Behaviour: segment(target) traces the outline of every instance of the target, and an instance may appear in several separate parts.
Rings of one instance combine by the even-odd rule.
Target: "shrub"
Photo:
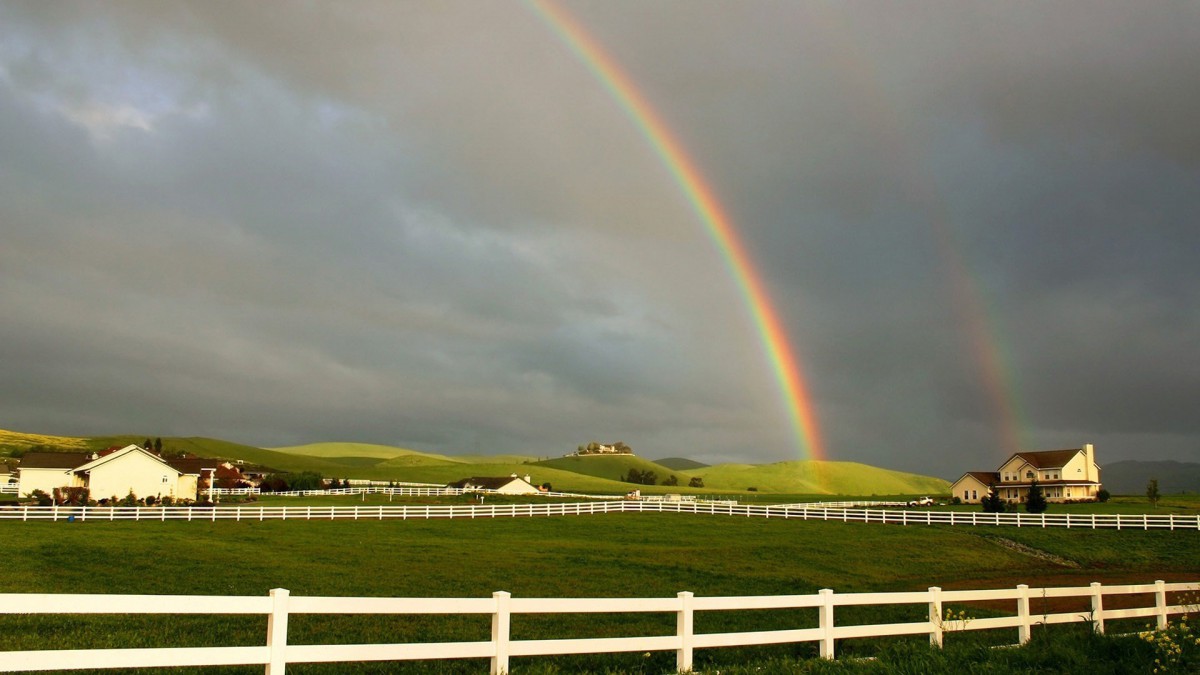
[[[35,489],[28,495],[32,498],[36,499],[39,506],[49,506],[53,504],[53,498],[41,489]]]
[[[1106,489],[1102,488],[1097,492],[1096,497],[1096,501],[1101,502],[1108,502],[1111,496],[1110,492]]]
[[[1030,513],[1042,513],[1047,510],[1048,504],[1036,479],[1031,482],[1026,501],[1026,511]]]
[[[962,501],[960,497],[956,496],[952,499],[951,503],[954,505],[961,505]]]
[[[995,513],[1002,513],[1006,511],[1006,505],[1004,501],[1000,496],[999,491],[993,487],[988,494],[981,500],[981,507],[984,512]]]

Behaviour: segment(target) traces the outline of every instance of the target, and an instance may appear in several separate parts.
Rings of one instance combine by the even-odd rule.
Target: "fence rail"
[[[499,504],[409,504],[402,506],[249,506],[124,507],[24,506],[0,507],[0,520],[385,520],[477,518],[530,518],[555,515],[588,515],[610,513],[673,513],[852,522],[873,522],[885,525],[944,525],[967,526],[1058,527],[1086,528],[1090,530],[1165,530],[1200,531],[1200,515],[1152,514],[1125,515],[1119,514],[1015,513],[951,512],[944,510],[882,510],[855,508],[808,508],[799,503],[782,506],[709,502],[594,501]]]
[[[1026,584],[1009,589],[946,591],[934,586],[923,592],[837,594],[828,588],[811,595],[724,597],[697,597],[687,591],[668,598],[515,598],[506,592],[495,592],[491,598],[370,598],[292,597],[287,589],[271,589],[269,596],[192,596],[0,594],[0,614],[246,614],[268,616],[264,646],[73,650],[0,651],[0,672],[70,669],[236,665],[265,665],[267,675],[283,675],[288,663],[345,662],[488,658],[491,674],[509,673],[510,657],[627,652],[674,651],[679,671],[692,670],[694,649],[752,645],[816,642],[820,657],[833,659],[838,639],[927,634],[930,644],[941,647],[948,632],[1016,628],[1018,645],[1029,641],[1034,626],[1086,621],[1103,634],[1106,620],[1153,617],[1159,630],[1166,628],[1170,616],[1197,611],[1196,606],[1168,603],[1169,599],[1181,600],[1181,594],[1200,590],[1200,583],[1166,583],[1160,580],[1151,584],[1030,589]],[[346,645],[288,645],[288,616],[294,614],[471,614],[491,616],[491,639],[465,642]],[[672,635],[535,640],[511,640],[511,623],[514,615],[534,614],[641,613],[649,612],[676,614],[676,632]],[[816,627],[733,633],[695,633],[694,622],[696,612],[801,608],[816,609]],[[837,625],[838,607],[916,604],[927,619],[908,623]],[[1010,601],[1012,614],[977,620],[943,620],[944,605],[980,601]],[[1030,598],[1090,598],[1090,613],[1036,613],[1030,610]],[[1121,609],[1104,609],[1105,598],[1128,595],[1131,602],[1152,595],[1152,604]]]
[[[510,504],[442,505],[283,506],[88,507],[72,506],[22,506],[0,507],[0,520],[102,521],[231,520],[359,520],[457,518],[539,517],[617,513],[673,513],[906,525],[1003,526],[1049,528],[1164,530],[1200,531],[1200,515],[1152,514],[1039,514],[857,509],[853,508],[808,508],[803,505],[742,505],[729,503],[613,501]]]
[[[202,495],[214,494],[218,496],[231,495],[260,495],[290,497],[333,496],[376,494],[403,496],[456,496],[466,494],[498,494],[497,490],[479,488],[463,489],[432,484],[410,483],[399,483],[395,486],[375,486],[289,491],[263,492],[258,488],[217,488],[211,491],[206,488],[199,490]],[[540,496],[566,498],[580,498],[600,500],[622,499],[618,495],[594,495],[549,491],[536,493]]]

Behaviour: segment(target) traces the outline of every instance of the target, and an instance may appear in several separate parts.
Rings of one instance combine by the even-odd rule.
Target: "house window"
[[[1026,474],[1026,478],[1031,480],[1035,478],[1035,473],[1032,471],[1028,471]]]
[[[168,477],[164,475],[162,478],[162,483],[164,484],[168,483]]]
[[[972,500],[977,499],[977,492],[974,490],[972,490],[971,493],[972,496],[971,497]]]

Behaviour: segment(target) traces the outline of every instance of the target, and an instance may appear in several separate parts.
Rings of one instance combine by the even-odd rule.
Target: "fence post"
[[[692,605],[694,594],[690,592],[679,592],[677,596],[680,602],[680,609],[677,615],[677,633],[680,639],[680,647],[677,653],[677,670],[681,672],[690,672],[693,667],[693,650],[694,616]]]
[[[491,660],[490,671],[491,675],[507,675],[509,668],[509,645],[511,624],[510,603],[511,594],[503,591],[493,592],[493,597],[496,602],[496,611],[493,615],[492,626],[492,641],[495,653]]]
[[[1094,630],[1098,634],[1104,634],[1105,630],[1103,611],[1103,597],[1100,582],[1092,582],[1090,585],[1092,590],[1091,603]]]
[[[269,593],[272,599],[272,610],[268,617],[267,645],[269,654],[265,670],[265,675],[285,675],[286,658],[289,590],[280,588],[271,589]]]
[[[831,660],[835,658],[833,633],[834,627],[833,589],[821,589],[819,593],[821,601],[819,609],[819,626],[822,632],[822,637],[819,644],[819,657]]]
[[[1030,613],[1029,596],[1028,592],[1029,588],[1027,584],[1021,584],[1016,587],[1018,591],[1018,616],[1020,623],[1018,627],[1019,631],[1019,644],[1023,645],[1030,641],[1031,634]]]
[[[930,634],[929,637],[931,646],[943,647],[943,635],[944,627],[942,618],[943,612],[940,587],[929,587],[930,598],[929,607]]]
[[[1166,630],[1168,622],[1168,617],[1166,600],[1165,581],[1156,579],[1155,584],[1156,588],[1155,593],[1155,599],[1157,615],[1157,626],[1158,630]]]

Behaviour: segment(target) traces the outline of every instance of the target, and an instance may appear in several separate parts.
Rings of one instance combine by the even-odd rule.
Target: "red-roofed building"
[[[951,486],[952,496],[960,498],[964,503],[977,503],[993,489],[997,490],[1001,498],[1008,502],[1024,502],[1030,486],[1036,480],[1048,502],[1059,502],[1095,499],[1101,487],[1100,466],[1096,463],[1092,444],[1086,444],[1080,448],[1059,450],[1015,453],[994,472],[967,472]]]

